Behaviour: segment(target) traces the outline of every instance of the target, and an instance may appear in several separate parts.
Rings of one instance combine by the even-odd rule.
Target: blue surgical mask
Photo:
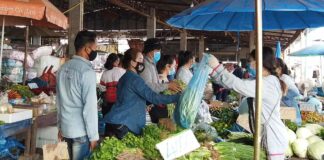
[[[250,64],[247,64],[247,70],[251,75],[252,77],[256,77],[256,70],[251,68]]]
[[[158,51],[154,53],[154,57],[153,60],[155,64],[160,60],[161,56],[161,52],[159,51]]]
[[[175,73],[176,72],[174,67],[172,67],[169,71],[168,75],[174,75]]]

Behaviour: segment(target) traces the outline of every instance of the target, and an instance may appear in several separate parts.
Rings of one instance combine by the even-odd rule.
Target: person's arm
[[[157,82],[153,82],[153,76],[157,76],[156,75],[152,75],[152,73],[151,73],[149,68],[145,68],[143,72],[139,75],[144,79],[145,82],[153,91],[158,92],[163,92],[163,91],[168,89],[168,84],[160,84]]]
[[[132,82],[134,87],[134,91],[139,95],[145,99],[145,100],[157,105],[164,104],[176,103],[180,97],[180,95],[165,95],[159,94],[153,91],[145,82],[142,78],[134,78],[134,79]]]
[[[104,72],[101,77],[99,87],[100,91],[105,92],[106,90],[106,83],[105,76],[105,72]]]
[[[230,73],[220,64],[220,66],[217,66],[216,70],[213,71],[211,76],[213,80],[214,81],[219,84],[229,89],[233,89],[237,92],[245,96],[250,97],[255,97],[255,90],[256,84],[255,80],[242,80],[238,78],[234,75]]]
[[[83,72],[82,80],[81,85],[82,83],[82,99],[84,107],[83,110],[83,119],[85,124],[87,135],[89,139],[90,142],[99,140],[98,127],[98,114],[97,105],[96,84],[96,76],[94,71],[88,71],[84,73]]]

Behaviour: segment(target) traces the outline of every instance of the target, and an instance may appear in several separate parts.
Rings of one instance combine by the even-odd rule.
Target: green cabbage
[[[311,134],[313,133],[308,129],[304,127],[301,128],[298,128],[296,132],[297,138],[300,139],[306,139],[315,134]]]
[[[285,156],[289,158],[293,156],[293,152],[291,147],[290,144],[285,153]]]
[[[314,124],[306,124],[305,127],[306,128],[310,130],[313,135],[315,135],[319,133],[320,133],[321,129],[323,129],[324,127],[320,126],[322,125]]]
[[[286,128],[288,133],[289,144],[293,143],[297,138],[296,134],[291,130],[288,128]]]
[[[298,139],[294,141],[291,145],[293,151],[295,155],[299,157],[300,158],[306,158],[308,143],[309,142],[305,139]]]
[[[316,142],[310,145],[309,146],[308,151],[308,155],[310,159],[315,160],[323,160],[324,158],[324,141],[321,140],[321,141]]]
[[[309,144],[309,145],[315,142],[321,141],[323,140],[319,137],[314,135],[314,136],[309,137],[307,140]]]

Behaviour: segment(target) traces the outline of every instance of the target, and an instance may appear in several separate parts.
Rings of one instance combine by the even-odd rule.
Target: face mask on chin
[[[174,75],[175,73],[176,72],[174,67],[172,67],[169,71],[168,75]]]
[[[145,68],[144,63],[134,61],[138,64],[135,66],[136,73],[137,72],[139,74],[143,72]]]

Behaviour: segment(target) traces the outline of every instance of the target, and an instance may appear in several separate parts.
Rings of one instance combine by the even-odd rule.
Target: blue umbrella
[[[317,45],[313,45],[309,47],[307,47],[298,51],[292,53],[288,56],[302,57],[311,56],[324,56],[324,44],[315,44]]]
[[[280,41],[278,41],[276,47],[276,57],[279,58],[281,57],[281,48]]]
[[[207,1],[196,6],[197,7],[190,8],[174,16],[167,21],[167,23],[175,27],[196,30],[219,31],[250,31],[255,29],[255,5],[254,0],[207,0]],[[308,28],[314,28],[324,26],[324,0],[263,0],[263,30],[292,30]]]

